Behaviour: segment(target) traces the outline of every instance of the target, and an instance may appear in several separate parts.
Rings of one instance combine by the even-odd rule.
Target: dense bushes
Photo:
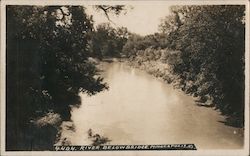
[[[126,43],[123,47],[122,52],[126,57],[132,57],[136,55],[137,51],[142,50],[144,50],[150,47],[150,48],[157,49],[161,49],[165,48],[165,42],[166,40],[164,35],[156,33],[157,34],[149,35],[148,35],[144,37],[141,36],[136,34],[130,34]]]
[[[47,7],[33,6],[8,6],[7,9],[7,102],[6,106],[7,114],[7,149],[18,150],[16,149],[25,150],[31,149],[36,146],[34,141],[36,136],[32,135],[31,121],[36,118],[52,111],[60,114],[63,120],[70,120],[70,105],[80,104],[79,92],[85,92],[93,94],[102,90],[106,87],[101,78],[96,77],[97,70],[94,65],[88,62],[90,34],[93,28],[91,19],[85,13],[83,7],[71,6],[51,6]]]
[[[176,28],[174,28],[169,33],[167,39],[170,47],[181,52],[180,55],[181,63],[175,62],[171,63],[174,73],[178,75],[184,85],[189,81],[192,85],[189,87],[185,87],[185,90],[189,90],[191,93],[195,93],[202,97],[203,101],[206,101],[209,96],[215,105],[215,107],[220,109],[223,114],[237,117],[241,120],[241,124],[243,124],[244,114],[244,74],[245,34],[245,27],[244,20],[245,6],[184,6],[182,7],[172,7],[173,16],[176,18],[175,24]]]

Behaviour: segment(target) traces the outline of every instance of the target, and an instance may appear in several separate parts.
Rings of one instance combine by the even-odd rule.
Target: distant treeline
[[[123,46],[125,45],[130,34],[126,27],[115,28],[111,27],[112,26],[108,23],[104,23],[97,26],[95,31],[91,34],[90,49],[91,56],[97,58],[101,59],[107,57],[121,57],[122,53]]]
[[[245,41],[245,6],[235,6],[226,5],[207,6],[171,6],[171,14],[164,19],[159,27],[161,32],[143,37],[129,32],[126,28],[114,28],[107,24],[102,24],[94,28],[92,18],[85,13],[84,7],[78,6],[6,6],[7,20],[7,75],[6,132],[7,150],[36,150],[51,149],[57,133],[53,126],[41,130],[34,128],[34,121],[40,117],[52,112],[59,114],[62,120],[70,120],[70,106],[77,106],[81,104],[79,93],[83,92],[93,95],[107,88],[107,84],[103,83],[102,78],[98,76],[98,70],[88,57],[93,57],[101,59],[107,57],[125,57],[132,61],[140,59],[140,63],[153,61],[162,63],[170,66],[171,74],[175,75],[181,89],[190,94],[200,97],[201,102],[212,101],[217,109],[220,109],[222,113],[237,120],[237,125],[243,126],[244,116],[244,75]],[[97,10],[104,11],[107,16],[109,12],[117,14],[124,10],[124,6],[96,6]]]
[[[216,108],[221,110],[224,115],[228,116],[228,122],[233,126],[244,126],[244,92],[245,46],[245,6],[241,5],[213,5],[207,6],[171,6],[171,14],[164,19],[159,27],[162,32],[144,37],[137,35],[131,35],[123,48],[123,53],[129,58],[140,63],[152,60],[158,60],[169,65],[172,73],[177,77],[181,89],[194,96],[200,97],[200,102],[204,103],[209,100]]]

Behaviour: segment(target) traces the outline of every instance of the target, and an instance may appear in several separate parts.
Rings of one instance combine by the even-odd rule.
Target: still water
[[[165,83],[142,71],[130,67],[120,62],[115,62],[111,63],[103,63],[102,68],[104,72],[102,74],[104,81],[108,83],[109,89],[93,96],[88,96],[81,93],[82,103],[81,107],[72,109],[72,120],[75,127],[75,131],[65,130],[62,134],[74,145],[90,145],[92,141],[89,136],[90,131],[94,134],[98,134],[109,139],[108,144],[175,144],[194,143],[197,148],[207,149],[214,148],[243,148],[243,137],[238,134],[239,129],[224,125],[224,124],[218,121],[224,121],[224,117],[220,115],[218,111],[213,110],[212,108],[200,107],[195,104],[195,99],[170,85]]]

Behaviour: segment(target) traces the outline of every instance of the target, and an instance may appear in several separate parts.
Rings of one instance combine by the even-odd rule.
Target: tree
[[[110,22],[112,22],[109,16],[109,13],[117,15],[121,14],[122,12],[126,13],[126,9],[127,10],[125,5],[95,5],[94,7],[97,11],[101,11],[100,10],[104,12],[105,15]]]
[[[79,92],[85,92],[89,94],[94,94],[101,91],[107,87],[97,75],[97,71],[94,65],[90,64],[87,60],[89,53],[89,44],[90,38],[89,33],[93,32],[93,21],[84,13],[84,7],[78,6],[8,6],[7,9],[7,108],[7,149],[26,149],[35,146],[31,141],[33,136],[29,133],[31,124],[31,120],[39,116],[43,115],[52,110],[59,113],[64,120],[70,120],[70,105],[79,105],[80,101]]]
[[[116,28],[111,27],[109,23],[105,23],[101,24],[96,27],[96,31],[92,33],[91,47],[92,51],[92,53],[91,51],[93,57],[101,58],[106,57],[119,57],[123,47],[127,40],[128,34],[129,33],[127,29],[122,27],[120,28],[114,29]]]
[[[207,101],[205,97],[210,96],[218,109],[219,108],[225,115],[236,116],[241,119],[241,124],[243,124],[244,114],[244,58],[245,40],[244,36],[245,32],[245,24],[244,20],[245,16],[245,6],[241,5],[220,5],[216,6],[211,5],[207,6],[175,6],[171,8],[172,14],[166,18],[161,27],[163,32],[166,34],[168,47],[176,50],[181,51],[180,56],[181,61],[177,61],[171,65],[175,74],[179,75],[184,90],[197,94]],[[187,82],[194,82],[191,88],[187,87]]]
[[[152,55],[154,55],[153,53],[157,51],[159,49],[164,49],[166,46],[166,39],[165,35],[157,33],[154,34],[145,36],[141,36],[136,34],[129,34],[128,40],[127,41],[123,48],[122,53],[128,57],[133,57],[137,55],[140,50],[140,52],[144,51],[146,53],[148,53],[144,50],[148,48],[153,49],[155,49],[151,51]],[[153,59],[157,59],[159,58],[155,58]]]

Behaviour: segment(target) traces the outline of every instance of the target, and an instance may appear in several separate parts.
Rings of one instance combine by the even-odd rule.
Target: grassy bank
[[[217,107],[216,106],[216,101],[213,96],[212,91],[208,91],[212,89],[210,82],[204,82],[202,71],[199,76],[197,74],[198,79],[192,81],[188,81],[184,79],[183,79],[178,75],[174,73],[173,68],[171,65],[171,62],[178,60],[178,54],[177,56],[175,52],[171,53],[170,51],[168,56],[163,56],[162,52],[159,57],[155,59],[150,58],[140,55],[140,53],[144,52],[140,52],[135,56],[129,57],[126,61],[128,65],[139,69],[145,71],[151,75],[163,80],[165,82],[169,84],[171,83],[175,88],[180,89],[185,92],[185,93],[197,98],[196,103],[197,106],[210,107],[214,109],[219,109],[224,116],[226,117],[226,120],[224,124],[235,127],[244,127],[244,118],[241,116],[236,112],[229,113],[225,113],[222,111]],[[159,52],[161,50],[154,50]],[[165,48],[165,52],[167,51]]]

